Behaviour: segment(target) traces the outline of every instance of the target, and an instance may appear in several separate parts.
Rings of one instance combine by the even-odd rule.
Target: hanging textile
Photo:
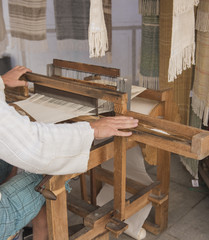
[[[198,6],[196,21],[196,29],[199,31],[205,32],[209,32],[209,1],[207,0],[201,0]]]
[[[140,67],[140,71],[139,84],[144,87],[157,90],[159,87],[159,16],[142,16],[142,35],[141,52]]]
[[[3,0],[0,0],[0,56],[4,53],[8,44],[8,41],[5,27],[5,23],[3,17],[2,1]]]
[[[23,51],[34,51],[43,50],[47,48],[46,35],[46,0],[9,0],[9,12],[10,26],[13,45],[19,48]]]
[[[195,160],[197,159],[188,158],[181,156],[180,157],[181,161],[186,168],[192,176],[196,179],[198,179],[198,167],[199,161]],[[200,128],[201,128],[202,122],[200,118],[192,111],[192,109],[191,108],[190,115],[190,123],[189,125],[193,127]]]
[[[106,27],[107,31],[108,41],[108,48],[107,52],[111,52],[112,48],[112,0],[103,0],[103,7],[105,22]]]
[[[159,16],[159,0],[139,0],[139,13],[143,15],[144,16]]]
[[[89,31],[88,35],[89,41],[89,52],[90,58],[95,57],[100,57],[105,56],[105,53],[108,49],[108,42],[107,31],[104,16],[102,0],[90,0],[90,16],[89,27],[88,31]]]
[[[191,67],[191,65],[195,63],[194,55],[195,51],[195,28],[194,9],[194,5],[198,5],[198,0],[173,0],[173,10],[172,29],[171,50],[169,62],[168,77],[168,81],[171,82],[184,70]]]
[[[65,49],[80,49],[88,47],[88,34],[89,16],[90,0],[54,0],[55,23],[56,25],[56,35],[58,42],[59,47],[63,47]]]
[[[209,103],[209,67],[208,69],[209,63],[209,32],[205,32],[197,31],[197,41],[196,60],[197,58],[195,69],[195,75],[193,87],[192,104],[193,111],[195,112],[200,119],[203,119],[203,123],[206,127],[208,125]]]

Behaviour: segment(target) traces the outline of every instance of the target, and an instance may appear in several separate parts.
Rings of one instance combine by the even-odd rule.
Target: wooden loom
[[[47,212],[49,235],[49,239],[57,240],[64,239],[68,239],[69,234],[67,216],[67,209],[79,215],[84,218],[84,227],[72,235],[69,239],[109,239],[109,232],[112,232],[117,238],[128,226],[123,221],[128,218],[151,202],[155,208],[155,218],[154,223],[149,222],[145,222],[144,227],[156,235],[167,227],[168,209],[169,180],[170,174],[170,152],[179,154],[199,160],[209,155],[209,132],[168,121],[169,117],[170,99],[170,90],[164,91],[157,91],[147,90],[140,94],[140,97],[156,100],[160,102],[157,112],[163,115],[165,119],[161,119],[133,112],[127,110],[127,93],[119,92],[112,88],[88,82],[82,80],[68,79],[57,75],[61,68],[73,69],[79,71],[90,72],[90,79],[96,75],[106,75],[114,77],[119,77],[119,70],[84,64],[70,62],[58,60],[54,60],[50,77],[31,73],[24,74],[25,79],[35,83],[35,92],[55,94],[60,94],[71,98],[79,95],[92,99],[103,99],[114,103],[114,112],[119,115],[131,116],[135,118],[139,119],[139,126],[133,130],[133,135],[127,138],[123,137],[114,137],[113,141],[105,142],[92,148],[88,166],[88,170],[91,170],[91,204],[88,203],[85,187],[82,190],[84,200],[80,200],[70,197],[69,202],[65,201],[67,196],[64,186],[66,180],[78,176],[79,174],[52,177],[47,184],[47,188],[57,195],[57,201],[47,200]],[[137,145],[138,143],[145,144],[157,149],[157,159],[155,163],[157,166],[157,181],[148,186],[144,186],[138,182],[126,178],[126,150]],[[109,202],[101,207],[96,206],[96,179],[114,185],[114,201]],[[113,173],[98,167],[102,163],[108,160],[114,156],[114,171]],[[93,117],[73,119],[74,121],[83,120],[92,121]],[[134,195],[128,199],[125,198],[126,191]],[[80,179],[84,180],[84,175],[81,175]],[[160,132],[156,131],[152,129],[162,130]]]

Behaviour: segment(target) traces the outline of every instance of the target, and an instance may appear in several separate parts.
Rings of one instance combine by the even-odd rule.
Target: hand
[[[115,117],[105,117],[90,123],[91,126],[94,130],[94,137],[98,139],[100,138],[104,138],[114,136],[129,136],[133,133],[131,132],[126,132],[120,131],[117,129],[122,129],[133,128],[137,126],[138,126],[138,120],[131,117],[121,116],[117,116]]]
[[[19,80],[20,76],[27,72],[31,72],[31,70],[23,66],[17,66],[15,67],[3,75],[1,76],[5,85],[9,87],[10,87],[27,86],[27,82],[25,81]]]

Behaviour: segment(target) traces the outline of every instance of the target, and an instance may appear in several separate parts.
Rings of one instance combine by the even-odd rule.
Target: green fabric
[[[142,19],[142,37],[141,52],[140,73],[142,76],[151,77],[158,77],[159,75],[159,16],[143,16]]]

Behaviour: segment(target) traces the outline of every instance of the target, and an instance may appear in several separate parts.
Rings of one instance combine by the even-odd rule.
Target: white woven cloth
[[[105,53],[108,49],[108,40],[107,31],[105,23],[103,8],[102,0],[91,0],[90,3],[90,17],[88,34],[89,44],[89,52],[90,58],[95,57],[100,57],[105,56]]]
[[[173,0],[173,15],[172,28],[171,51],[170,58],[169,60],[168,79],[169,82],[173,82],[177,77],[177,75],[181,74],[184,69],[190,68],[192,64],[195,64],[195,25],[194,10],[194,6],[198,4],[199,0]]]

